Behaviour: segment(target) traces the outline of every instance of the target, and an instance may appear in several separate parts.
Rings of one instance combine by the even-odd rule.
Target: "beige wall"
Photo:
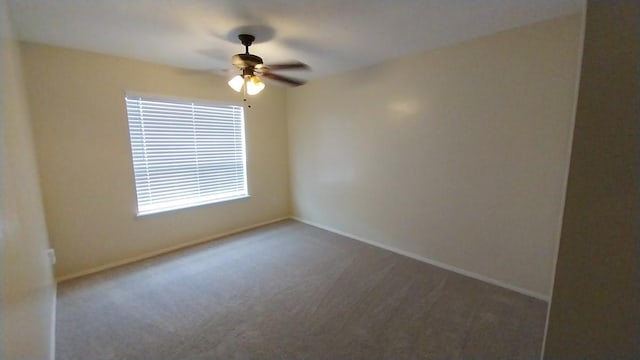
[[[640,256],[639,211],[640,99],[640,5],[637,0],[619,1],[588,1],[586,28],[578,105],[563,225],[546,341],[545,359],[640,359]]]
[[[252,108],[246,112],[248,180],[251,198],[247,199],[136,218],[136,199],[124,96],[126,91],[206,100],[224,103],[242,101],[242,97],[227,86],[224,78],[212,75],[203,75],[170,67],[92,53],[28,44],[22,46],[29,100],[34,122],[34,131],[46,213],[50,237],[58,255],[56,274],[61,277],[181,244],[289,215],[287,133],[284,109],[284,90],[273,85],[253,99]]]
[[[52,321],[55,290],[50,263],[46,255],[48,244],[46,228],[38,182],[38,176],[21,68],[19,50],[12,36],[5,1],[0,0],[0,61],[1,69],[0,108],[0,359],[52,359]]]
[[[549,296],[552,271],[559,234],[575,99],[581,16],[575,15],[481,38],[458,45],[319,80],[290,91],[287,101],[288,111],[293,212],[299,218],[417,256],[426,258],[492,279],[541,297]]]

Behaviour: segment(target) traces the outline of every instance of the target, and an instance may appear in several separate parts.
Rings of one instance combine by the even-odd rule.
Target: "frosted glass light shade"
[[[244,84],[244,80],[242,76],[238,75],[235,75],[228,83],[228,84],[231,88],[237,92],[239,92],[241,91]]]
[[[265,87],[265,85],[260,79],[260,78],[254,75],[249,78],[247,82],[247,94],[250,95],[255,95],[262,91]]]

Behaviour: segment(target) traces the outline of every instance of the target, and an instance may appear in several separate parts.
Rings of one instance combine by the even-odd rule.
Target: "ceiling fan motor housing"
[[[258,65],[263,64],[263,61],[261,57],[251,54],[246,53],[244,54],[237,54],[232,57],[232,61],[233,65],[241,69],[248,67],[254,67]]]

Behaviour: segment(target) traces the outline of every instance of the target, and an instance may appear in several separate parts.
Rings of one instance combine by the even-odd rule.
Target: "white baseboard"
[[[143,260],[167,253],[200,244],[215,240],[249,230],[284,220],[290,219],[289,215],[271,220],[243,227],[219,234],[183,243],[140,255],[131,257],[110,263],[56,278],[56,282],[60,282],[83,276],[102,271],[112,268]]]
[[[177,250],[207,242],[284,220],[291,219],[319,228],[381,248],[428,264],[472,278],[494,285],[498,286],[544,301],[549,302],[549,296],[530,290],[519,287],[473,272],[450,265],[419,255],[400,249],[373,241],[304,219],[292,216],[293,217],[283,217],[255,224],[205,238],[203,238],[162,249],[141,255],[128,258],[68,275],[57,278],[56,281],[60,282],[83,276],[146,259]]]
[[[300,222],[322,229],[350,238],[411,258],[440,268],[450,271],[500,287],[547,302],[550,300],[549,296],[537,292],[512,285],[474,272],[469,271],[447,264],[419,255],[390,246],[373,241],[351,234],[326,226],[307,220],[296,217],[290,217],[293,219]]]
[[[53,292],[51,320],[51,325],[50,332],[51,336],[50,339],[51,343],[50,344],[50,352],[49,356],[50,360],[55,360],[55,352],[56,330],[56,325],[57,303],[57,286],[54,281],[53,288]]]

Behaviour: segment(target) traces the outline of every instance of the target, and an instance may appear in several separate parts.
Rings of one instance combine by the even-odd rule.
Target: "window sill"
[[[147,217],[145,216],[155,215],[182,210],[192,209],[212,205],[221,205],[230,202],[251,198],[251,195],[242,195],[240,196],[232,197],[218,200],[199,203],[195,203],[187,205],[174,206],[155,209],[143,211],[139,211],[136,215],[136,218]]]

